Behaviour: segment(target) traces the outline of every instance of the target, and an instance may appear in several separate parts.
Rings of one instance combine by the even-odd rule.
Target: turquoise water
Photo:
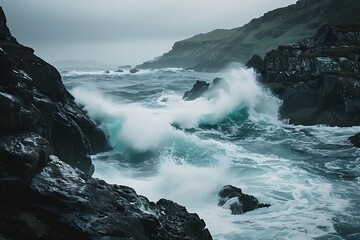
[[[277,111],[280,101],[258,85],[253,71],[239,68],[216,74],[200,73],[179,69],[141,70],[137,74],[111,72],[106,74],[103,69],[61,70],[64,82],[79,104],[84,105],[90,116],[108,132],[114,150],[93,156],[96,171],[94,175],[111,183],[128,185],[154,202],[162,198],[172,199],[203,218],[215,239],[360,239],[360,198],[359,187],[360,165],[359,150],[351,146],[346,138],[360,131],[360,127],[344,128],[321,126],[293,126],[277,120]],[[217,194],[221,187],[229,184],[242,188],[245,193],[255,195],[262,203],[269,203],[273,206],[234,216],[228,210],[217,206]],[[206,97],[187,102],[182,100],[183,93],[191,88],[196,80],[210,81],[216,77],[224,77],[228,83],[212,92]]]

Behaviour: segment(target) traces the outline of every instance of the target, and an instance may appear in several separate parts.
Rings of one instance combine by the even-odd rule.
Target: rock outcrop
[[[227,90],[229,89],[229,85],[225,79],[223,78],[218,78],[220,77],[213,79],[214,80],[210,83],[209,83],[205,81],[197,80],[193,86],[191,90],[185,92],[182,98],[186,101],[191,101],[196,99],[200,97],[204,97],[208,99],[212,98],[215,94],[217,90],[224,89],[222,90]]]
[[[241,214],[260,208],[269,207],[272,205],[268,204],[264,204],[260,203],[259,202],[254,196],[250,195],[244,194],[240,188],[235,187],[231,185],[227,185],[222,188],[219,193],[219,199],[218,206],[222,206],[224,208],[230,209],[232,214],[235,215]]]
[[[189,214],[185,208],[171,201],[162,199],[155,203],[142,196],[137,195],[134,190],[126,186],[110,185],[101,180],[95,179],[61,161],[56,156],[50,156],[50,162],[38,173],[31,180],[28,191],[24,191],[17,199],[7,202],[8,195],[2,195],[0,211],[0,231],[6,238],[13,239],[147,239],[161,239],[165,240],[172,239],[212,239],[210,233],[205,227],[205,223],[195,214]]]
[[[353,18],[359,17],[360,1],[356,0],[301,0],[294,4],[290,5],[286,7],[273,10],[266,13],[262,16],[253,20],[241,27],[228,30],[220,29],[203,34],[199,34],[193,37],[175,43],[171,51],[151,61],[142,64],[137,68],[152,68],[175,67],[190,68],[197,71],[204,71],[213,72],[221,70],[233,62],[239,62],[245,64],[253,54],[257,54],[263,58],[266,53],[280,45],[287,45],[294,44],[304,38],[313,36],[319,27],[331,21]]]
[[[93,166],[89,155],[109,149],[105,133],[92,121],[88,118],[85,112],[75,104],[74,99],[64,86],[56,69],[35,55],[32,49],[21,45],[10,34],[2,8],[0,7],[0,208],[0,239],[132,239],[212,239],[203,221],[195,214],[188,213],[185,208],[169,200],[161,199],[156,203],[148,201],[145,197],[137,195],[133,189],[123,186],[111,185],[101,180],[92,178]]]
[[[262,65],[260,60],[249,62],[248,66],[253,67],[260,73],[261,82],[270,88],[273,93],[283,100],[279,113],[281,119],[287,119],[289,123],[307,125],[325,124],[331,126],[349,126],[360,125],[360,19],[355,19],[328,24],[321,27],[314,37],[305,39],[299,43],[289,46],[280,46],[277,50],[273,50],[266,54]]]
[[[38,134],[49,142],[53,153],[63,160],[89,174],[93,173],[93,167],[90,158],[91,154],[109,149],[105,133],[92,121],[85,114],[75,103],[73,98],[63,85],[60,75],[56,69],[35,55],[33,49],[20,45],[12,35],[6,25],[6,18],[1,8],[0,10],[0,109],[1,113],[0,120],[0,133],[3,135],[34,133]]]

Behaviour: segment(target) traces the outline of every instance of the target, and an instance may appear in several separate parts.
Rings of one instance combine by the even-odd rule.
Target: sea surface
[[[132,75],[127,68],[121,73],[106,69],[60,69],[65,85],[94,121],[98,122],[108,134],[114,150],[92,156],[96,170],[94,176],[108,182],[130,186],[153,202],[164,197],[187,207],[188,212],[195,212],[204,219],[214,239],[236,240],[241,239],[360,239],[360,150],[352,146],[346,138],[360,131],[360,127],[345,128],[322,126],[295,126],[276,119],[280,101],[256,83],[255,72],[237,67],[221,73],[200,73],[179,69],[142,70]],[[272,207],[259,209],[240,215],[231,215],[230,210],[217,206],[219,189],[228,184],[241,188],[243,192],[257,197],[261,203],[270,203]],[[212,81],[216,77],[223,77],[228,82],[206,96],[192,101],[181,100],[184,92],[191,89],[196,80]]]

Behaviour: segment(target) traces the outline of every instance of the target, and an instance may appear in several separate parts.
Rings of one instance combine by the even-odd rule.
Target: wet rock
[[[273,50],[267,53],[263,61],[263,66],[259,58],[255,56],[249,62],[249,66],[254,67],[257,71],[261,73],[260,81],[265,85],[276,95],[280,98],[283,102],[279,110],[279,117],[293,124],[310,125],[324,124],[332,126],[349,126],[360,125],[360,89],[359,85],[360,77],[360,60],[358,56],[360,47],[360,21],[357,19],[328,24],[320,28],[313,38],[305,39],[298,43],[291,46],[279,46],[277,50]]]
[[[241,189],[230,185],[227,185],[222,188],[219,193],[219,199],[218,206],[222,206],[224,208],[230,209],[232,214],[236,215],[245,213],[249,211],[252,211],[256,209],[265,207],[269,207],[272,205],[268,204],[263,204],[258,202],[258,201],[254,196],[250,195],[244,194]]]
[[[190,91],[186,91],[183,96],[183,99],[186,101],[191,101],[196,99],[202,96],[208,89],[210,85],[210,84],[205,81],[203,81],[197,80]]]
[[[120,72],[120,73],[125,71],[121,70],[123,69],[118,69],[114,71],[116,72]]]
[[[247,61],[246,67],[249,68],[253,68],[256,72],[261,73],[264,71],[264,64],[263,60],[260,56],[255,54],[255,56],[254,54],[248,62]]]
[[[0,207],[0,232],[6,237],[12,239],[27,239],[31,237],[35,239],[163,239],[212,239],[210,233],[205,227],[205,223],[196,214],[188,213],[185,208],[169,200],[161,199],[157,203],[151,202],[146,198],[137,194],[133,189],[125,186],[111,185],[101,180],[93,178],[61,161],[56,156],[50,156],[51,161],[33,178],[29,186],[29,191],[24,192],[23,201],[18,198],[17,209],[9,208],[9,204],[15,203],[4,202]]]
[[[0,191],[2,198],[11,197],[12,194],[17,194],[22,191],[40,169],[44,167],[48,161],[48,157],[51,152],[50,145],[47,140],[35,133],[27,133],[29,134],[7,135],[0,135]]]
[[[46,139],[51,146],[52,152],[59,156],[62,160],[67,162],[90,174],[93,172],[93,166],[90,160],[90,155],[102,151],[108,150],[109,147],[105,133],[75,104],[73,96],[66,90],[61,80],[61,76],[55,68],[33,54],[33,50],[18,44],[16,40],[12,37],[6,25],[6,20],[2,9],[0,9],[0,94],[0,134],[20,134],[35,133]]]

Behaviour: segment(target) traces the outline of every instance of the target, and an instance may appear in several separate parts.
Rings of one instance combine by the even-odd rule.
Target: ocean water
[[[203,219],[215,239],[360,239],[360,151],[347,141],[348,137],[360,131],[360,127],[345,128],[321,126],[294,126],[278,120],[277,113],[280,101],[258,85],[253,70],[238,68],[219,73],[200,73],[179,69],[142,70],[135,74],[113,72],[105,73],[104,69],[60,69],[65,85],[94,120],[104,128],[109,136],[113,151],[92,156],[96,170],[94,176],[113,183],[131,186],[139,193],[154,201],[165,197],[185,206],[189,212],[196,212]],[[270,203],[272,207],[259,209],[240,215],[231,215],[230,210],[217,206],[219,189],[228,184],[241,188],[245,193],[253,195],[263,203]],[[227,82],[204,97],[188,102],[182,100],[182,95],[198,80],[212,81],[216,77],[223,77]]]

